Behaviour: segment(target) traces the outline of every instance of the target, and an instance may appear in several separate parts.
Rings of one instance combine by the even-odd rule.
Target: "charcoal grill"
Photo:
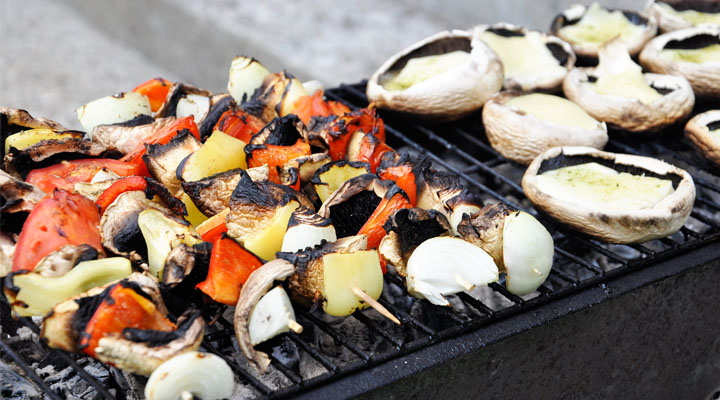
[[[394,113],[380,112],[386,123],[387,142],[395,148],[428,155],[436,168],[457,173],[472,191],[491,202],[501,201],[536,215],[551,232],[556,245],[554,266],[547,281],[536,292],[520,297],[507,292],[502,282],[456,296],[450,309],[409,298],[400,279],[388,274],[381,302],[404,323],[398,328],[368,309],[343,319],[330,318],[317,310],[297,309],[298,321],[306,328],[302,334],[287,333],[262,347],[271,355],[271,378],[262,377],[250,368],[234,344],[232,322],[225,316],[209,327],[202,348],[226,359],[245,388],[242,395],[272,398],[339,398],[359,396],[370,398],[503,397],[576,398],[599,397],[709,398],[720,394],[720,310],[717,286],[720,281],[720,176],[688,147],[677,126],[658,137],[626,136],[613,131],[606,150],[657,157],[688,170],[698,188],[695,207],[688,222],[675,235],[637,245],[609,245],[584,237],[537,213],[524,196],[519,183],[525,168],[503,158],[486,143],[478,113],[452,124],[426,125]],[[41,347],[40,355],[15,341],[19,329],[31,336],[39,330],[31,319],[10,320],[8,304],[3,301],[0,352],[3,360],[52,400],[69,396],[65,388],[58,391],[55,375],[47,375],[45,367],[52,364],[52,371],[64,371],[64,378],[82,382],[85,398],[134,398],[133,380],[144,381],[84,357]],[[327,96],[359,108],[367,105],[363,82],[328,90]]]

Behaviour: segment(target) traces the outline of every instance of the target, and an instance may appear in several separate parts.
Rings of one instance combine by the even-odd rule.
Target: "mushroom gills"
[[[386,90],[397,91],[404,90],[416,84],[427,80],[435,76],[445,73],[469,61],[470,57],[470,53],[458,50],[444,54],[420,57],[410,59],[404,67],[399,71],[389,71],[383,79],[382,85]]]
[[[701,11],[689,9],[680,11],[676,10],[670,5],[666,3],[658,1],[655,4],[670,14],[678,17],[688,22],[694,26],[704,24],[720,25],[720,13],[701,12]]]
[[[560,79],[568,72],[553,55],[542,39],[540,32],[529,31],[525,35],[504,37],[489,30],[480,34],[480,39],[490,46],[498,55],[503,63],[505,79],[512,78],[523,83],[527,81],[528,85],[538,78],[545,80]]]
[[[605,9],[595,1],[587,10],[580,20],[573,24],[564,26],[558,31],[558,35],[562,38],[576,44],[594,44],[601,45],[618,36],[623,41],[639,36],[643,34],[644,28],[631,22],[621,11],[610,11]]]
[[[253,308],[250,315],[248,328],[252,345],[254,346],[290,330],[291,321],[295,322],[295,315],[289,298],[283,287],[277,286],[264,295]]]
[[[172,400],[190,398],[199,398],[205,400],[212,400],[230,398],[234,390],[234,374],[228,364],[221,358],[213,354],[192,351],[175,356],[164,362],[152,373],[145,386],[144,394],[147,400]]]
[[[588,113],[576,104],[566,99],[556,96],[538,93],[533,93],[512,98],[505,103],[509,106],[512,106],[541,120],[561,125],[574,126],[585,129],[595,129],[600,122],[591,117]]]
[[[674,61],[681,62],[686,62],[699,64],[720,62],[720,44],[716,43],[705,47],[693,49],[685,49],[665,48],[660,51],[661,56]]]
[[[668,179],[664,179],[648,176],[635,175],[625,172],[619,172],[611,168],[593,162],[565,167],[545,172],[537,176],[538,183],[548,195],[581,205],[600,210],[617,211],[641,210],[653,207],[674,191],[672,182]]]

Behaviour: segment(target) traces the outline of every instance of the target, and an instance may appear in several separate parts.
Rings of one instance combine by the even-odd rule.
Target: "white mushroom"
[[[147,400],[172,400],[192,398],[194,396],[204,400],[224,399],[232,396],[234,389],[234,375],[228,364],[221,357],[208,353],[202,353],[193,351],[176,356],[162,363],[151,375],[145,387],[144,394]]]
[[[502,65],[497,56],[487,45],[469,32],[455,30],[437,33],[405,49],[389,59],[372,75],[367,86],[367,98],[379,107],[402,111],[437,120],[450,120],[459,118],[481,108],[485,101],[502,87],[503,75]]]
[[[694,116],[685,126],[685,136],[699,152],[716,164],[720,165],[720,130],[720,110],[711,110]]]
[[[673,1],[672,5],[667,2],[651,0],[647,3],[645,11],[646,13],[655,17],[662,32],[668,32],[692,27],[700,25],[720,25],[720,9],[717,2],[711,1],[704,2],[682,1]]]

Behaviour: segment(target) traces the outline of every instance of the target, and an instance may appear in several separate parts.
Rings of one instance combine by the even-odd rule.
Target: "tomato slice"
[[[374,249],[378,247],[382,239],[386,234],[383,227],[388,218],[397,210],[405,208],[412,208],[412,206],[403,192],[393,190],[386,195],[361,229],[359,230],[358,235],[363,234],[368,235],[367,245],[368,249]]]
[[[66,245],[77,245],[88,244],[103,254],[102,242],[99,230],[100,216],[97,207],[92,201],[81,195],[58,189],[39,202],[33,209],[29,215],[18,238],[13,259],[13,272],[24,270],[32,271],[42,258]]]
[[[172,84],[171,82],[161,77],[157,77],[149,80],[139,85],[131,91],[147,96],[149,100],[152,112],[158,111],[165,101]]]
[[[333,101],[328,101],[324,100],[324,92],[318,88],[312,96],[302,96],[297,99],[294,104],[293,113],[297,115],[307,127],[313,117],[326,117],[332,115],[336,115],[340,116],[350,112],[351,110],[345,105],[339,102]]]
[[[246,151],[250,149],[247,159],[249,168],[258,167],[267,164],[269,168],[269,176],[268,180],[277,184],[281,184],[277,168],[281,168],[286,162],[301,156],[306,156],[311,154],[311,148],[309,144],[304,142],[300,139],[294,145],[290,146],[269,145],[267,144],[253,146],[253,145],[246,146]]]
[[[175,325],[159,312],[153,302],[138,293],[134,289],[118,284],[110,290],[109,295],[97,308],[85,328],[80,341],[80,347],[85,354],[95,357],[95,351],[101,338],[114,334],[121,334],[125,328],[131,328],[162,331],[172,331],[176,329]]]
[[[145,165],[141,157],[146,153],[145,144],[166,144],[180,132],[187,128],[193,136],[200,140],[199,130],[194,121],[194,116],[187,116],[189,117],[180,118],[162,128],[157,130],[142,143],[141,143],[131,152],[125,155],[121,160],[123,161],[132,163],[136,165],[140,165],[145,169]]]
[[[205,281],[199,283],[196,287],[216,301],[228,305],[236,305],[240,295],[242,285],[246,282],[252,272],[262,266],[263,262],[252,253],[226,235],[221,235],[213,244],[208,275]]]
[[[222,114],[214,128],[214,130],[219,130],[233,137],[241,140],[246,143],[249,143],[252,136],[259,132],[266,124],[260,119],[240,109],[231,109],[226,111]]]
[[[121,176],[139,175],[143,173],[143,168],[135,164],[112,159],[79,159],[81,160],[65,161],[51,166],[30,171],[27,177],[26,181],[36,186],[45,192],[50,193],[55,189],[61,189],[73,192],[75,183],[82,182],[88,182],[93,178],[96,173],[105,168]]]

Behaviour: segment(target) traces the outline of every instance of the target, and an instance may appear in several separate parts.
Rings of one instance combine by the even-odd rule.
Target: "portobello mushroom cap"
[[[491,97],[485,105],[482,112],[483,123],[487,137],[492,147],[508,159],[527,165],[539,154],[552,147],[567,145],[578,146],[587,146],[602,149],[608,141],[607,128],[606,123],[595,120],[577,105],[563,98],[555,97],[548,99],[567,103],[567,107],[577,109],[576,113],[581,113],[594,121],[594,125],[581,126],[570,123],[571,117],[567,113],[571,110],[563,110],[561,120],[550,118],[546,119],[536,115],[508,102],[514,99],[528,94],[516,91],[503,91]],[[534,94],[528,96],[544,96],[547,100],[549,95]],[[537,100],[548,106],[548,101]]]
[[[218,121],[224,112],[235,106],[235,101],[227,92],[210,96],[210,104],[209,109],[202,120],[195,121],[198,127],[200,138],[204,141],[211,135]]]
[[[508,23],[498,23],[491,25],[480,25],[475,27],[475,34],[497,53],[503,65],[504,75],[503,89],[507,89],[527,91],[540,91],[555,92],[560,90],[564,79],[568,71],[574,67],[576,59],[575,53],[569,43],[557,37]]]
[[[367,98],[378,107],[414,114],[424,118],[435,120],[454,120],[478,110],[490,96],[501,89],[503,78],[503,67],[496,53],[480,40],[478,36],[466,31],[455,30],[438,33],[408,47],[387,60],[371,77],[367,85]],[[454,51],[469,52],[469,60],[451,69],[420,82],[416,82],[406,89],[394,91],[386,89],[383,85],[396,73],[402,70],[412,58],[442,55]]]
[[[668,0],[664,1],[650,0],[646,6],[645,13],[654,16],[658,23],[659,28],[663,33],[693,27],[702,24],[708,25],[720,23],[720,3],[713,0]]]
[[[715,131],[720,127],[720,110],[711,110],[699,114],[690,119],[686,125],[684,131],[686,137],[690,142],[702,155],[716,164],[720,166],[720,133]]]
[[[695,198],[695,188],[692,178],[686,171],[659,160],[647,157],[610,153],[587,147],[556,147],[541,154],[529,166],[522,180],[522,186],[526,195],[536,207],[560,222],[569,226],[576,230],[603,241],[613,243],[637,243],[667,236],[680,229],[691,213]],[[550,195],[538,182],[538,176],[542,173],[560,168],[587,163],[596,163],[614,170],[631,174],[669,180],[674,190],[651,207],[633,210],[601,209],[576,201]]]
[[[146,115],[141,115],[128,121],[114,124],[99,125],[94,128],[92,140],[104,146],[109,150],[125,154],[131,153],[156,131],[164,128],[175,122],[176,118],[174,116],[155,119]]]
[[[578,4],[574,4],[560,14],[556,16],[551,25],[550,29],[550,33],[569,43],[576,54],[583,57],[594,58],[598,58],[598,51],[602,43],[587,42],[583,43],[574,41],[573,38],[563,34],[562,28],[568,26],[573,25],[578,23],[588,11],[590,7]],[[640,33],[622,40],[630,55],[635,55],[642,49],[646,42],[656,35],[657,31],[657,22],[654,16],[629,10],[607,10],[611,12],[616,11],[620,11],[630,23],[639,26],[643,28]],[[613,36],[617,34],[612,26],[608,27],[614,31],[610,32]]]
[[[695,103],[695,96],[688,80],[679,76],[648,73],[642,74],[644,81],[653,89],[659,93],[659,97],[647,103],[635,98],[609,94],[602,94],[597,92],[592,85],[598,78],[599,68],[574,68],[567,76],[563,85],[564,93],[566,97],[579,105],[593,117],[598,120],[603,121],[614,127],[632,132],[657,131],[689,116]],[[623,60],[617,59],[624,55],[613,52],[608,53],[607,64],[619,65]]]
[[[701,26],[699,27],[679,30],[661,35],[653,39],[645,46],[640,54],[639,59],[642,66],[652,72],[663,74],[681,76],[687,79],[692,87],[696,96],[720,96],[720,83],[717,78],[720,73],[720,57],[715,61],[695,62],[691,53],[684,61],[682,54],[679,61],[670,55],[665,54],[664,50],[699,50],[714,45],[720,45],[720,26]],[[720,49],[716,50],[720,54]]]
[[[5,155],[4,144],[7,137],[18,132],[30,129],[42,128],[46,128],[58,131],[65,131],[69,130],[59,123],[48,119],[32,117],[26,110],[4,107],[0,107],[0,146],[0,154],[4,159]]]

